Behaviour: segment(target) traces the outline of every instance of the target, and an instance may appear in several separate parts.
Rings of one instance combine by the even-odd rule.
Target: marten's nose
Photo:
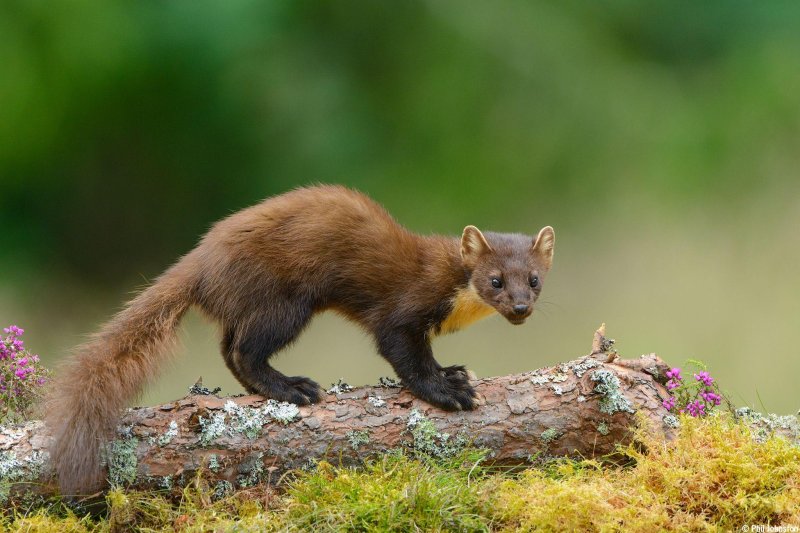
[[[529,308],[529,306],[525,304],[518,304],[513,306],[513,310],[515,314],[520,315],[524,315],[528,312]]]

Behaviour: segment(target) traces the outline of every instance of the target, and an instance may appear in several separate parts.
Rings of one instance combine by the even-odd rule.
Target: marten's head
[[[474,226],[467,226],[464,230],[461,241],[461,255],[464,266],[471,272],[470,283],[482,300],[495,309],[513,324],[521,324],[533,313],[534,305],[542,289],[544,278],[551,267],[554,247],[554,229],[549,226],[543,227],[535,238],[519,234],[483,233]]]

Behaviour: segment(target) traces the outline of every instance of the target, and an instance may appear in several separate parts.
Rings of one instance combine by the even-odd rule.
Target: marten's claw
[[[312,380],[301,376],[287,377],[287,392],[290,398],[286,401],[300,405],[306,405],[319,402],[321,399],[321,394],[322,390],[318,384]]]
[[[462,366],[442,367],[438,374],[434,374],[433,379],[423,381],[415,387],[411,387],[415,395],[443,409],[451,411],[468,410],[473,410],[477,404],[476,400],[477,396],[475,391],[469,384],[467,371]]]

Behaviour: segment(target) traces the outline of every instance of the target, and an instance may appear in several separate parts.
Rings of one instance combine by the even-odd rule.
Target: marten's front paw
[[[322,391],[319,385],[311,379],[300,376],[287,377],[280,383],[280,387],[265,396],[280,401],[284,401],[298,405],[306,405],[319,402],[321,398]]]
[[[476,409],[477,404],[475,391],[469,383],[467,371],[461,366],[443,367],[438,374],[428,379],[422,380],[413,385],[408,385],[417,396],[440,408],[451,411]]]

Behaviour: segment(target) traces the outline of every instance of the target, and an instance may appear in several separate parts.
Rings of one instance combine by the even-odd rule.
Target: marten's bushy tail
[[[48,397],[46,420],[55,440],[51,450],[51,459],[57,471],[62,494],[68,496],[88,493],[103,485],[102,455],[105,442],[112,437],[122,411],[142,390],[145,384],[155,377],[160,363],[170,353],[177,325],[191,303],[193,280],[190,262],[186,257],[165,273],[132,301],[87,342],[79,347],[60,369]]]

